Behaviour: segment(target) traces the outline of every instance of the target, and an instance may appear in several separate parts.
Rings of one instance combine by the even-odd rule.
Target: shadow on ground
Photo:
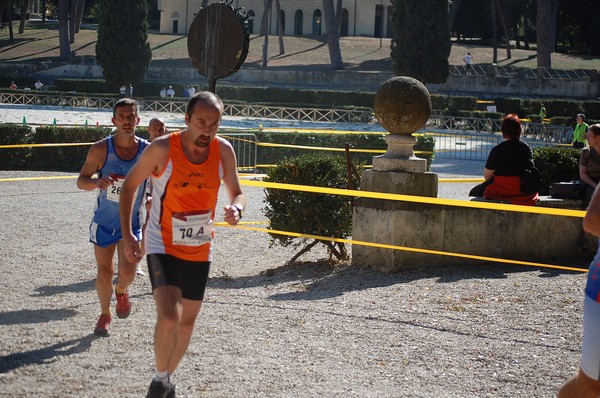
[[[29,324],[40,323],[63,320],[73,317],[77,314],[77,311],[66,309],[39,309],[33,310],[23,309],[21,310],[5,312],[0,313],[0,325],[12,325]]]
[[[90,280],[66,285],[50,285],[38,287],[36,290],[36,293],[32,294],[33,297],[46,297],[65,293],[74,292],[78,293],[86,291],[95,290],[95,284],[96,278]]]
[[[433,283],[450,283],[468,279],[504,279],[509,273],[539,271],[539,277],[554,277],[562,274],[576,272],[542,268],[535,268],[523,266],[503,264],[489,264],[439,267],[407,270],[399,273],[385,273],[366,268],[353,267],[348,264],[336,265],[326,262],[306,262],[304,263],[288,264],[274,269],[270,269],[257,275],[234,278],[228,275],[211,278],[210,283],[210,288],[235,289],[242,289],[252,287],[295,283],[299,284],[297,291],[271,295],[271,300],[321,300],[340,296],[347,292],[363,290],[407,283],[422,279],[433,279]]]
[[[0,373],[5,373],[23,366],[32,365],[37,365],[55,361],[59,357],[82,353],[90,349],[92,341],[96,339],[92,335],[59,343],[43,348],[24,352],[16,353],[0,357]]]

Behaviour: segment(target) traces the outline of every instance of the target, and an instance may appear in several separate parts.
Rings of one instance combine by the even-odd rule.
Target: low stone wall
[[[485,76],[450,76],[445,84],[430,84],[426,86],[431,92],[458,93],[480,96],[501,95],[516,96],[563,97],[594,99],[600,97],[600,81],[557,79],[538,79]],[[393,72],[372,72],[344,70],[340,71],[328,70],[287,70],[264,68],[242,68],[237,73],[218,81],[234,84],[256,85],[263,86],[312,87],[317,88],[376,92],[383,82],[394,76]],[[146,79],[168,82],[181,81],[207,86],[207,78],[190,66],[189,68],[168,68],[150,67],[146,74]],[[96,65],[68,65],[33,73],[38,76],[98,78],[102,78],[102,69]]]
[[[463,207],[362,198],[357,198],[354,203],[353,216],[353,240],[379,243],[414,248],[522,261],[553,262],[574,259],[591,260],[595,250],[596,240],[585,235],[582,226],[582,218]],[[399,250],[353,245],[352,250],[352,265],[371,267],[387,272],[396,272],[404,269],[459,264],[481,264],[481,260],[454,256],[438,255]],[[367,191],[399,193],[397,187],[407,187],[411,185],[404,183],[395,185],[388,183],[393,176],[411,173],[381,173],[373,171],[364,172],[360,189]],[[428,193],[421,189],[421,196],[437,196],[434,192]],[[413,180],[420,178],[412,175]]]

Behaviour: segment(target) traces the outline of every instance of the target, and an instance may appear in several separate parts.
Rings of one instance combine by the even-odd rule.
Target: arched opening
[[[321,35],[322,29],[321,31],[322,21],[322,15],[321,11],[318,9],[314,11],[313,15],[312,34],[315,35]]]
[[[248,18],[246,21],[246,26],[248,34],[254,34],[254,17],[256,16],[254,11],[253,10],[249,10],[247,13]]]
[[[340,36],[348,36],[349,32],[349,13],[348,9],[344,8],[342,11],[340,29]]]
[[[179,13],[176,11],[172,13],[171,21],[172,19],[172,33],[176,34],[179,33],[178,28]]]
[[[300,9],[295,12],[294,21],[294,35],[303,35],[303,13]]]
[[[280,9],[279,18],[281,20],[282,30],[282,35],[285,35],[285,11]],[[276,30],[276,34],[279,34],[279,23],[277,23]]]

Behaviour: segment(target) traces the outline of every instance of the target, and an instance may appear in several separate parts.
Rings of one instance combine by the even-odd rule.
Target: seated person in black
[[[520,140],[521,130],[521,124],[517,115],[509,114],[503,118],[501,126],[504,141],[493,148],[488,156],[484,169],[484,176],[485,182],[474,187],[468,195],[473,196],[480,196],[491,199],[505,200],[514,204],[527,205],[534,205],[539,194],[526,194],[520,191],[521,178],[526,168],[533,165],[532,151],[528,144]]]

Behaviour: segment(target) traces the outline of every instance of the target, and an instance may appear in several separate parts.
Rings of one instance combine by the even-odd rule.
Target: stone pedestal
[[[442,240],[443,233],[440,229],[440,213],[435,211],[435,206],[416,203],[364,198],[357,198],[354,203],[353,214],[353,240],[417,247],[429,247],[429,242]],[[372,170],[363,172],[360,190],[367,191],[414,195],[418,196],[437,197],[438,183],[437,173],[384,172]],[[395,272],[405,268],[412,268],[429,265],[430,255],[367,246],[352,245],[352,265],[373,267],[385,272]]]
[[[413,148],[417,141],[412,135],[400,135],[391,134],[385,137],[388,148],[384,155],[373,157],[373,170],[378,171],[400,171],[414,173],[424,173],[427,169],[427,163],[426,159],[419,158],[414,155]]]

